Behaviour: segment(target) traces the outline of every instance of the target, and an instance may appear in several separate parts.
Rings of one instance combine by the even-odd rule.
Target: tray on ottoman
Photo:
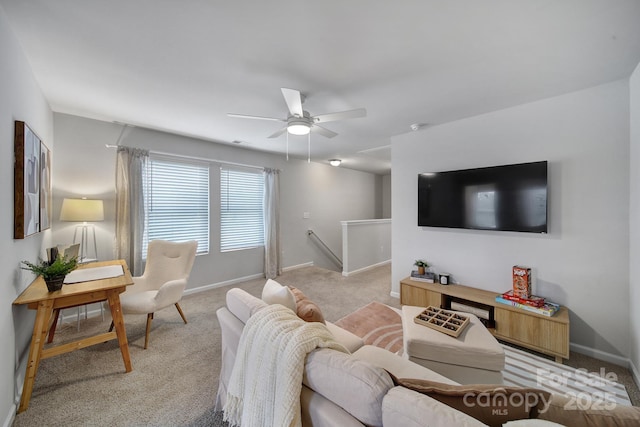
[[[430,306],[414,317],[414,322],[418,324],[423,325],[438,331],[457,338],[469,323],[469,317],[460,313],[431,306]]]

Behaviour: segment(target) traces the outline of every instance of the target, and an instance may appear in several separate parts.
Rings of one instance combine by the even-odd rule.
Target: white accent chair
[[[178,243],[160,240],[155,240],[148,243],[147,259],[143,275],[139,277],[133,277],[134,284],[128,287],[126,291],[120,295],[120,300],[123,314],[147,314],[147,318],[144,350],[148,348],[149,335],[154,312],[170,306],[174,304],[186,325],[187,321],[179,304],[194,262],[197,248],[197,241],[190,241]],[[114,328],[112,321],[110,331]]]

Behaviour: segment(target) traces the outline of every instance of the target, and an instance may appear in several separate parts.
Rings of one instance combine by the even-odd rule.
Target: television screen
[[[421,173],[418,177],[418,226],[544,233],[547,233],[547,161],[452,171]]]

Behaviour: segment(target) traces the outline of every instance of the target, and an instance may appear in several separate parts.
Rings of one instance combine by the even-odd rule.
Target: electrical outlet
[[[305,219],[309,219],[311,216],[310,212],[304,212],[303,214],[303,218]]]

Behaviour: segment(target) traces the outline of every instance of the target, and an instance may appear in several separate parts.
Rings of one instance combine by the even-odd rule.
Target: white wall
[[[391,204],[392,200],[391,193],[391,174],[382,176],[382,218],[391,218]]]
[[[391,219],[377,219],[371,220],[342,221],[342,244],[343,264],[342,275],[347,276],[387,263],[391,261]]]
[[[51,232],[47,231],[19,240],[13,240],[13,180],[14,120],[25,121],[52,151],[55,169],[55,150],[53,136],[53,121],[51,111],[33,75],[30,67],[7,21],[4,11],[0,6],[0,80],[0,184],[0,216],[2,223],[0,230],[0,281],[1,290],[0,325],[0,361],[0,425],[9,426],[16,411],[15,400],[17,389],[22,387],[24,366],[18,366],[18,361],[21,356],[26,356],[33,326],[35,312],[24,306],[16,307],[12,306],[12,302],[33,279],[33,275],[19,268],[21,259],[35,261],[38,256],[44,256],[44,248],[50,244]]]
[[[307,229],[312,228],[339,257],[342,251],[340,220],[374,219],[379,198],[377,189],[379,177],[372,174],[293,159],[287,162],[284,155],[259,152],[140,128],[127,128],[120,143],[129,146],[194,157],[276,168],[281,169],[281,224],[283,267],[294,266],[311,262],[322,267],[337,269],[330,259],[307,235]],[[54,243],[70,242],[73,237],[74,225],[57,221],[62,199],[70,195],[105,198],[105,221],[97,224],[98,251],[101,259],[114,258],[115,196],[115,149],[105,148],[105,144],[116,144],[123,126],[64,114],[54,114],[58,158],[63,156],[64,165],[56,169],[54,176]],[[263,271],[263,249],[257,249],[219,253],[219,176],[217,167],[211,167],[211,231],[210,254],[197,257],[188,287],[193,288],[199,286],[219,283],[259,274]],[[302,218],[306,211],[311,215],[309,219]]]
[[[450,272],[460,283],[497,292],[505,291],[511,287],[511,267],[516,264],[532,266],[537,280],[533,291],[570,308],[572,349],[592,349],[625,358],[629,355],[629,306],[624,302],[629,294],[629,85],[624,80],[471,118],[396,137],[392,141],[392,215],[393,291],[398,293],[399,281],[408,275],[414,259],[425,258],[438,270]],[[549,235],[521,233],[422,228],[417,226],[417,176],[419,172],[458,169],[533,161],[549,160]]]
[[[640,311],[637,304],[640,300],[640,247],[640,64],[630,78],[630,268],[629,272],[630,282],[629,308],[630,312],[630,358],[636,381],[640,384]]]

